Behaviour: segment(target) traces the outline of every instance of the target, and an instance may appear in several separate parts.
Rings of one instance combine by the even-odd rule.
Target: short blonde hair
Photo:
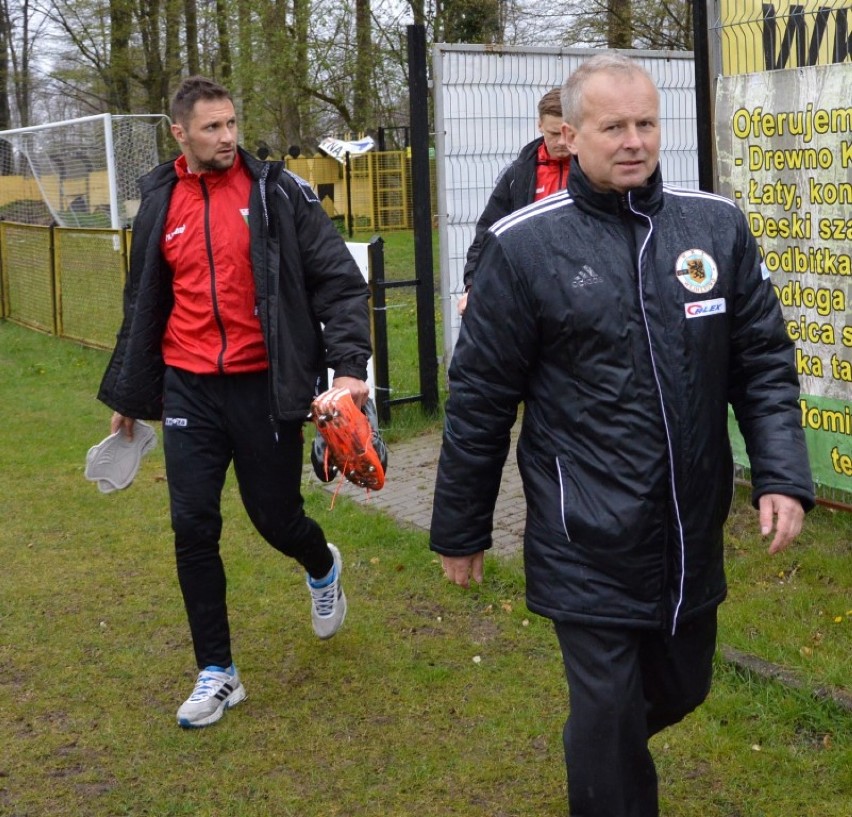
[[[583,117],[583,94],[585,85],[590,78],[601,72],[620,74],[625,77],[638,75],[645,76],[656,88],[656,83],[651,75],[639,62],[616,51],[600,53],[586,60],[566,79],[561,88],[560,95],[563,120],[578,127]]]

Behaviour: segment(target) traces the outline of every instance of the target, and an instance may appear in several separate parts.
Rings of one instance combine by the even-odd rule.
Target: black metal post
[[[417,311],[420,384],[424,410],[430,414],[436,413],[438,408],[437,366],[432,239],[431,191],[429,160],[429,128],[428,121],[429,99],[426,58],[426,34],[424,25],[408,25],[407,31],[410,106],[414,241],[415,257],[415,275],[417,279]]]
[[[347,223],[348,235],[350,239],[353,237],[353,231],[352,194],[351,189],[352,179],[350,154],[347,150],[345,154],[345,175],[346,183],[347,205]]]
[[[714,113],[712,109],[710,68],[710,56],[707,0],[693,0],[693,52],[694,56],[698,173],[699,189],[713,193],[715,185],[713,165],[713,153]]]
[[[391,420],[389,370],[389,355],[384,258],[383,248],[384,240],[376,235],[369,243],[368,248],[373,318],[373,350],[375,402],[380,426],[388,426]]]

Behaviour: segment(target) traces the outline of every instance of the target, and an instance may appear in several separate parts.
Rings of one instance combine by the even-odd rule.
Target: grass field
[[[424,532],[400,527],[379,512],[341,500],[329,512],[328,495],[306,479],[306,506],[343,550],[350,613],[343,630],[329,642],[318,642],[310,630],[308,599],[300,571],[261,542],[243,513],[233,479],[225,486],[223,552],[227,565],[235,653],[249,698],[214,728],[185,732],[174,724],[174,711],[191,689],[196,674],[174,571],[161,449],[151,452],[130,490],[105,496],[83,478],[85,451],[106,434],[109,411],[93,398],[107,355],[0,322],[0,514],[0,667],[0,814],[10,817],[115,817],[119,815],[230,817],[557,817],[566,813],[560,732],[568,704],[558,649],[549,624],[526,611],[519,561],[490,559],[486,584],[467,594],[443,581]],[[819,509],[809,516],[800,544],[778,558],[767,558],[743,491],[739,493],[729,529],[730,600],[721,608],[720,641],[795,671],[804,690],[761,679],[719,658],[714,692],[698,712],[653,740],[665,817],[848,817],[852,812],[852,712],[811,693],[830,684],[852,694],[848,665],[852,656],[852,514]]]

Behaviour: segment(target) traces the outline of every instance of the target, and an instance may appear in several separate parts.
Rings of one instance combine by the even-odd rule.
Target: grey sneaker
[[[246,692],[233,663],[229,669],[213,666],[205,667],[199,674],[192,694],[181,706],[177,713],[178,724],[182,727],[188,728],[208,726],[218,721],[223,715],[226,709],[233,707],[246,698]]]
[[[338,631],[344,620],[347,610],[347,604],[346,597],[341,585],[342,561],[340,553],[336,546],[329,542],[328,546],[333,556],[333,566],[330,579],[323,586],[317,587],[314,580],[308,575],[306,582],[311,595],[312,605],[311,615],[314,632],[321,639],[329,639]]]

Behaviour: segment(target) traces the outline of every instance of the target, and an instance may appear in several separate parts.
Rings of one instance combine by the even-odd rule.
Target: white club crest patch
[[[691,249],[681,253],[677,260],[675,271],[678,279],[683,286],[692,293],[701,294],[709,292],[715,284],[718,278],[718,269],[715,261],[710,255],[701,250]]]

